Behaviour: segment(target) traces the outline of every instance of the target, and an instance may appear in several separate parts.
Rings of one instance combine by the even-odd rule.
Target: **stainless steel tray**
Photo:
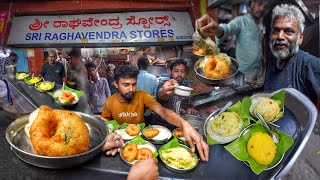
[[[32,145],[30,139],[25,132],[24,128],[27,123],[29,119],[29,115],[22,116],[11,123],[8,127],[6,131],[6,138],[11,147],[11,149],[21,160],[25,162],[39,167],[55,169],[67,168],[79,165],[93,158],[101,152],[102,148],[105,143],[108,133],[103,123],[97,119],[90,115],[80,112],[76,112],[81,115],[87,126],[89,130],[90,136],[90,146],[88,151],[83,153],[70,156],[56,157],[42,156],[34,154],[32,149]]]

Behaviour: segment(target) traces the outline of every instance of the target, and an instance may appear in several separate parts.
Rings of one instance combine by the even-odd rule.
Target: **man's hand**
[[[157,166],[158,160],[155,158],[149,158],[151,159],[142,160],[138,161],[131,167],[127,180],[153,180],[158,179],[159,176],[158,165]]]
[[[200,31],[205,33],[206,35],[211,36],[216,36],[220,39],[223,34],[223,29],[208,15],[206,14],[197,20],[196,21],[196,27],[201,29],[200,30]]]
[[[120,147],[121,149],[124,145],[124,144],[123,140],[121,136],[115,133],[110,133],[107,138],[106,142],[103,148],[103,151],[106,151],[106,155],[110,155],[114,156],[117,152],[120,152]]]
[[[174,79],[172,79],[167,81],[163,84],[162,88],[159,89],[158,95],[161,100],[168,100],[170,96],[174,95],[174,87],[179,86],[179,83]]]
[[[188,142],[191,148],[192,152],[195,152],[195,143],[198,150],[200,156],[203,161],[208,161],[209,159],[209,146],[204,141],[201,135],[186,121],[184,121],[182,125],[184,136]]]

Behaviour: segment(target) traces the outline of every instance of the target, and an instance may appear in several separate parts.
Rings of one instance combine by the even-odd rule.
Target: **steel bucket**
[[[16,73],[16,65],[8,65],[10,66],[5,66],[6,72],[7,72],[6,75],[10,78],[14,78]]]

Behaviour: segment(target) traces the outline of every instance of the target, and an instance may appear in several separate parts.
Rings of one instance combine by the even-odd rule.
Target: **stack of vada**
[[[153,152],[150,149],[146,148],[142,148],[138,149],[138,145],[135,143],[131,143],[124,147],[124,149],[122,153],[123,158],[129,162],[131,162],[135,160],[143,160],[154,157],[153,156]]]

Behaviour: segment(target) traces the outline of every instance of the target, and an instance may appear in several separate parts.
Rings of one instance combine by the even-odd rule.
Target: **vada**
[[[144,160],[150,158],[154,157],[153,156],[153,154],[151,150],[147,148],[140,148],[139,150],[138,148],[138,153],[136,159],[137,160]]]
[[[217,79],[221,79],[229,76],[230,74],[230,65],[227,61],[227,60],[221,57],[211,55],[213,56],[209,56],[208,59],[204,65],[203,70],[205,74],[208,78]]]
[[[174,136],[179,137],[184,137],[184,134],[182,129],[176,129],[178,130],[174,131],[173,135],[174,133]]]
[[[140,131],[140,129],[137,125],[133,124],[129,124],[125,129],[126,133],[130,135],[131,136],[135,136],[139,135]]]
[[[33,122],[29,131],[30,137],[34,152],[39,155],[48,156],[67,156],[77,154],[88,151],[89,147],[90,140],[89,131],[86,125],[80,116],[75,113],[71,111],[63,110],[53,110],[47,106],[41,106],[38,114],[36,118]]]
[[[154,128],[150,129],[146,129],[143,131],[143,135],[147,138],[152,138],[158,135],[160,132],[158,129]]]
[[[138,154],[138,147],[136,143],[132,143],[128,144],[128,145],[124,147],[124,149],[122,153],[123,158],[129,162],[130,162],[134,161]]]

